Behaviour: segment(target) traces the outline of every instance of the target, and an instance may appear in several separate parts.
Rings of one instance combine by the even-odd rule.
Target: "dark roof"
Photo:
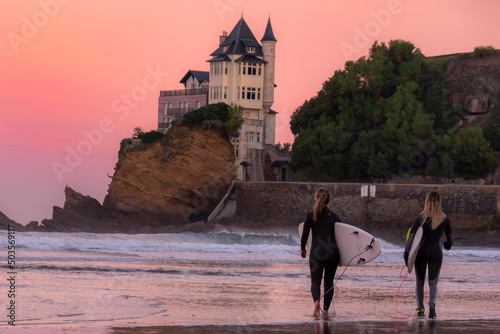
[[[270,19],[270,16],[268,20],[268,21],[264,35],[261,40],[261,42],[266,41],[272,41],[277,42],[277,40],[274,35]]]
[[[252,55],[244,55],[240,57],[236,59],[235,58],[235,62],[247,62],[264,63],[268,63],[268,62],[262,59]],[[219,58],[218,56],[217,58]]]
[[[273,164],[272,162],[271,167],[282,167],[284,165],[288,164],[289,162],[285,160],[275,160],[277,161],[273,161]]]
[[[207,62],[211,62],[226,61],[230,62],[232,60],[226,55],[220,55],[222,56],[215,57],[209,60],[207,60]]]
[[[271,109],[269,109],[269,113],[267,114],[278,114],[278,112]]]
[[[197,71],[189,70],[186,74],[181,80],[180,83],[184,84],[185,85],[188,79],[192,76],[196,78],[199,83],[199,85],[203,83],[206,79],[207,82],[209,82],[209,72],[207,71]]]
[[[242,16],[236,25],[231,32],[227,37],[225,41],[219,44],[219,48],[212,53],[211,56],[229,55],[233,54],[244,55],[249,54],[259,56],[263,56],[262,49],[260,44],[256,39],[245,21]],[[255,52],[251,53],[247,52],[247,47],[255,47]],[[227,47],[227,51],[223,51],[223,47]]]

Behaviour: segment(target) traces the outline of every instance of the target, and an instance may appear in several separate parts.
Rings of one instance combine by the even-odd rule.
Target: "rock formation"
[[[206,219],[224,196],[235,176],[234,165],[235,158],[233,148],[228,139],[214,130],[199,130],[193,131],[183,127],[173,127],[162,140],[145,150],[138,147],[131,152],[126,153],[125,158],[118,162],[106,197],[103,203],[103,213],[106,219],[120,225],[136,225],[139,231],[146,232],[152,229],[164,230],[165,225],[179,227],[187,223]]]
[[[7,230],[9,225],[14,226],[16,231],[23,231],[26,229],[23,225],[19,224],[7,217],[4,213],[0,212],[0,230]]]
[[[497,80],[500,76],[500,50],[495,50],[492,54],[479,57],[474,57],[468,53],[454,56],[449,63],[446,69],[446,75],[445,84],[451,95],[452,105],[461,105],[465,107],[470,115],[468,122],[475,121],[474,116],[494,112],[500,104],[500,87]]]
[[[193,130],[183,127],[173,127],[160,141],[153,144],[136,146],[128,145],[121,150],[107,194],[102,205],[96,200],[88,196],[84,196],[69,187],[65,188],[66,201],[63,208],[54,206],[52,219],[44,219],[40,225],[30,223],[30,230],[43,231],[78,232],[116,232],[129,233],[168,232],[192,230],[199,231],[209,229],[206,219],[224,196],[234,178],[234,156],[233,147],[225,136],[214,130]]]

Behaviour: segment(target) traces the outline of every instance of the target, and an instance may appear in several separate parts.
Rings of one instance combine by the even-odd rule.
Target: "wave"
[[[161,234],[105,234],[83,233],[65,233],[53,232],[49,233],[39,232],[23,232],[17,234],[16,246],[20,249],[35,250],[59,250],[70,252],[93,251],[118,252],[115,256],[122,252],[156,252],[179,251],[200,251],[218,249],[229,252],[231,248],[240,248],[263,247],[269,250],[282,247],[298,247],[298,238],[287,234],[278,235],[251,233],[235,233],[231,232],[209,233],[194,233],[190,232]]]
[[[114,234],[39,232],[21,232],[16,234],[16,247],[21,252],[27,251],[37,258],[41,256],[46,258],[50,252],[54,252],[55,257],[63,258],[69,260],[75,260],[79,257],[86,258],[90,261],[105,259],[109,261],[135,261],[141,258],[147,258],[153,261],[164,261],[171,258],[175,262],[192,261],[201,260],[206,261],[215,260],[215,256],[224,261],[234,261],[278,262],[283,261],[288,263],[302,260],[298,256],[301,242],[296,234],[275,234],[222,232],[214,233],[194,233],[190,232],[161,234]],[[496,262],[500,255],[500,250],[496,249],[462,248],[454,248],[450,251],[444,251],[445,262]],[[372,262],[379,263],[402,263],[403,248],[381,240],[382,254]],[[6,248],[7,244],[6,231],[0,231],[0,247]],[[64,253],[64,257],[58,257],[59,253]]]

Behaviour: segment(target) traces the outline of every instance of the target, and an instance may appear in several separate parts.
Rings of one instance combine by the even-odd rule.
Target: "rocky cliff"
[[[157,143],[146,145],[128,145],[122,148],[109,186],[108,193],[102,205],[97,200],[79,193],[68,187],[65,190],[66,200],[63,208],[53,207],[53,219],[44,219],[39,226],[36,222],[30,223],[26,228],[37,231],[145,233],[149,232],[202,231],[211,227],[205,222],[208,216],[224,196],[234,178],[234,150],[227,137],[214,130],[194,130],[183,127],[174,127]]]
[[[494,117],[496,112],[500,111],[500,50],[492,50],[491,53],[484,55],[477,55],[473,53],[466,53],[453,56],[446,67],[445,74],[445,84],[448,90],[451,94],[451,101],[452,105],[461,105],[465,107],[469,114],[465,121],[469,123],[474,123],[478,122],[478,126],[484,126],[491,117]],[[489,117],[473,117],[475,116],[488,114],[489,112]],[[485,119],[487,120],[479,123],[479,119]]]
[[[103,214],[107,220],[111,221],[119,226],[125,223],[144,227],[140,231],[147,231],[151,229],[162,229],[166,226],[174,226],[178,227],[191,222],[205,220],[223,197],[235,176],[234,163],[235,159],[233,148],[228,139],[213,130],[189,130],[183,127],[175,127],[159,142],[148,148],[132,147],[125,148],[125,157],[118,161],[107,195],[103,203]]]

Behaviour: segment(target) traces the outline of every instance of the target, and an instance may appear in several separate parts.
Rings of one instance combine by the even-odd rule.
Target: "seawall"
[[[456,185],[378,184],[346,183],[309,183],[287,182],[236,182],[235,203],[229,202],[225,205],[237,205],[232,216],[220,216],[213,218],[216,223],[244,228],[296,228],[303,220],[307,212],[312,210],[314,203],[314,193],[318,187],[325,187],[329,189],[333,197],[329,207],[336,212],[344,222],[355,225],[372,233],[383,234],[388,241],[403,241],[408,229],[412,224],[416,216],[422,211],[426,194],[433,189],[439,191],[443,198],[443,209],[451,221],[454,235],[460,238],[469,238],[475,233],[497,237],[500,229],[500,186]]]

